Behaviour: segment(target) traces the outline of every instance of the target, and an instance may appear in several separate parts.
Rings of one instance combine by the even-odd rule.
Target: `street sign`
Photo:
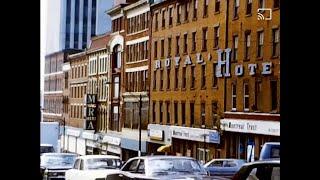
[[[87,94],[86,97],[86,102],[87,106],[89,104],[96,104],[97,102],[97,94]]]

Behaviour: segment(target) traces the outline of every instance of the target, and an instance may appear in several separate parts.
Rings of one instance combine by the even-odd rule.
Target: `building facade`
[[[267,141],[279,141],[280,132],[279,127],[280,112],[279,103],[279,77],[280,73],[279,38],[279,8],[278,1],[227,1],[189,0],[179,1],[156,1],[151,4],[151,28],[150,32],[151,54],[150,110],[149,139],[148,152],[153,152],[162,145],[171,143],[171,150],[174,154],[190,156],[206,162],[214,158],[234,157],[243,159],[257,157],[261,149],[260,145]],[[258,21],[257,12],[258,7],[272,8],[272,20]],[[267,16],[267,12],[263,12]]]
[[[67,58],[69,54],[80,52],[80,50],[69,49],[71,50],[66,50],[55,53],[50,54],[45,57],[45,61],[44,84],[44,98],[43,117],[43,121],[56,121],[63,125],[63,110],[64,98],[63,98],[65,83],[68,79],[66,78],[62,68],[63,68],[63,64],[67,62]]]
[[[137,156],[139,151],[144,155],[146,152],[146,148],[149,100],[149,84],[148,80],[149,74],[149,30],[150,6],[147,0],[140,0],[123,8],[124,14],[124,28],[125,34],[124,59],[122,75],[123,79],[123,91],[122,95],[123,99],[122,122],[122,143],[129,144],[125,147],[123,147],[123,158],[126,159]],[[140,128],[141,130],[141,145],[139,150],[139,136]],[[140,115],[141,116],[141,129],[140,127]]]
[[[214,77],[217,55],[216,50],[224,46],[225,38],[222,34],[225,34],[225,4],[219,4],[219,8],[215,10],[216,3],[201,0],[192,0],[188,1],[159,1],[151,6],[152,26],[150,42],[152,43],[151,56],[150,123],[165,126],[170,126],[171,146],[172,153],[189,156],[202,160],[222,157],[220,153],[221,146],[218,130],[219,125],[217,117],[223,112],[224,107],[223,98],[224,94],[223,87],[223,81]],[[161,133],[157,129],[150,129],[149,131]],[[159,146],[150,147],[150,149],[155,149]],[[194,138],[189,138],[192,133]]]
[[[88,47],[90,42],[91,37],[100,34],[107,32],[109,27],[108,26],[110,23],[110,19],[105,15],[104,11],[112,6],[112,2],[105,0],[56,0],[54,1],[48,1],[47,28],[47,35],[46,54],[50,54],[56,52],[66,49],[83,49]]]
[[[263,144],[268,141],[280,141],[280,36],[280,12],[279,1],[271,1],[264,0],[260,1],[230,1],[228,23],[229,27],[228,34],[229,43],[228,46],[231,50],[229,61],[230,62],[229,75],[218,78],[226,78],[226,109],[224,119],[220,122],[224,130],[225,148],[225,156],[250,160],[259,158],[260,151]],[[257,8],[270,8],[272,12],[272,20],[258,20]],[[269,11],[261,12],[267,19]]]

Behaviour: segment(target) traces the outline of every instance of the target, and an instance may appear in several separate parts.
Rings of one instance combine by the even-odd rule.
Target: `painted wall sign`
[[[237,132],[247,133],[260,134],[278,136],[280,136],[280,122],[274,121],[269,121],[249,120],[229,119],[221,119],[221,129],[226,131]]]

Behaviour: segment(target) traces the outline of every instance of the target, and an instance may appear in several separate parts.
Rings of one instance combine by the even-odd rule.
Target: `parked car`
[[[111,174],[106,177],[106,180],[115,180],[120,179],[124,180],[133,179],[139,180],[146,179],[155,179],[153,180],[159,179],[163,180],[168,179],[172,180],[175,179],[187,179],[202,180],[213,179],[212,177],[208,176],[208,172],[200,164],[197,160],[190,157],[174,156],[162,156],[149,156],[137,157],[129,159],[122,167],[120,172],[118,173]]]
[[[204,166],[209,172],[211,176],[227,176],[232,177],[242,166],[247,161],[240,159],[213,159],[204,165]]]
[[[65,171],[71,168],[72,168],[73,165],[77,156],[76,154],[68,153],[43,153],[40,157],[41,162],[40,165],[40,172],[42,176],[43,179],[50,179],[59,178],[64,179],[65,175]]]
[[[280,160],[266,160],[262,161],[257,161],[244,164],[240,169],[234,176],[231,180],[280,180]]]
[[[52,144],[41,144],[40,147],[40,155],[43,153],[54,153],[55,152],[54,148]]]
[[[280,157],[280,142],[268,142],[264,144],[260,154],[260,156],[259,160],[275,159],[279,159]]]
[[[81,156],[77,158],[76,159],[73,168],[67,171],[66,174],[66,180],[94,180],[98,178],[104,178],[110,173],[115,172],[119,172],[119,170],[121,166],[121,162],[120,157],[116,156],[106,155],[84,155],[86,156]]]

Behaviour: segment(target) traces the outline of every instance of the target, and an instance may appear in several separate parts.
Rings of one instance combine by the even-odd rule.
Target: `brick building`
[[[148,97],[149,84],[148,80],[149,72],[149,30],[148,24],[150,16],[149,12],[150,8],[149,4],[147,0],[140,0],[123,8],[124,16],[125,43],[124,50],[124,59],[122,75],[124,84],[122,83],[123,88],[122,95],[123,99],[122,122],[122,143],[128,146],[122,147],[123,158],[126,159],[137,156],[139,149],[139,137],[140,105],[141,102],[141,153],[146,153],[147,128],[148,118],[149,96]]]
[[[205,149],[210,152],[206,154],[209,158],[221,156],[215,155],[217,149],[221,148],[217,139],[210,141],[209,136],[217,135],[217,115],[223,113],[223,88],[223,80],[216,79],[213,75],[215,72],[215,65],[214,61],[217,57],[216,50],[224,46],[225,38],[222,34],[225,34],[225,4],[219,2],[219,4],[202,0],[192,0],[188,1],[164,1],[151,5],[151,12],[152,20],[151,41],[152,45],[151,52],[151,74],[150,105],[150,131],[155,134],[159,134],[164,133],[164,136],[171,138],[171,142],[166,138],[161,141],[149,140],[154,143],[167,144],[172,144],[171,150],[175,153],[191,156],[204,161],[204,153]],[[154,150],[159,146],[152,146],[150,142],[150,149]],[[193,134],[194,138],[190,138],[188,134]],[[171,130],[166,131],[168,125]]]
[[[204,161],[214,158],[229,157],[247,158],[248,145],[254,145],[255,157],[259,154],[261,144],[269,140],[279,141],[279,77],[280,73],[279,42],[279,10],[278,1],[245,1],[233,0],[229,1],[187,0],[178,0],[176,1],[157,1],[151,5],[151,33],[150,37],[151,49],[151,64],[150,71],[151,75],[150,90],[150,115],[148,152],[153,152],[160,146],[164,144],[171,144],[171,151],[176,154],[191,156]],[[256,12],[259,7],[272,8],[272,20],[258,21]],[[264,132],[266,126],[270,132]],[[252,130],[240,129],[248,127]],[[267,16],[266,10],[263,15]]]
[[[260,153],[261,147],[266,141],[280,141],[280,44],[280,16],[279,1],[276,0],[272,1],[263,0],[259,1],[236,1],[230,1],[228,21],[228,46],[231,50],[230,64],[230,76],[226,78],[226,107],[224,119],[220,121],[224,130],[225,148],[225,156],[246,159],[248,158],[247,154],[250,154],[248,146],[254,146],[252,153],[252,158],[258,158]],[[258,20],[257,9],[262,7],[271,8],[272,16],[272,20]],[[261,13],[267,18],[269,16],[267,10]]]
[[[69,50],[65,50],[58,52],[46,55],[45,57],[44,88],[44,98],[43,117],[43,121],[56,121],[63,124],[63,104],[64,100],[63,95],[64,87],[66,79],[62,68],[64,63],[67,62],[67,55],[79,52],[82,50],[75,50],[71,49]]]

